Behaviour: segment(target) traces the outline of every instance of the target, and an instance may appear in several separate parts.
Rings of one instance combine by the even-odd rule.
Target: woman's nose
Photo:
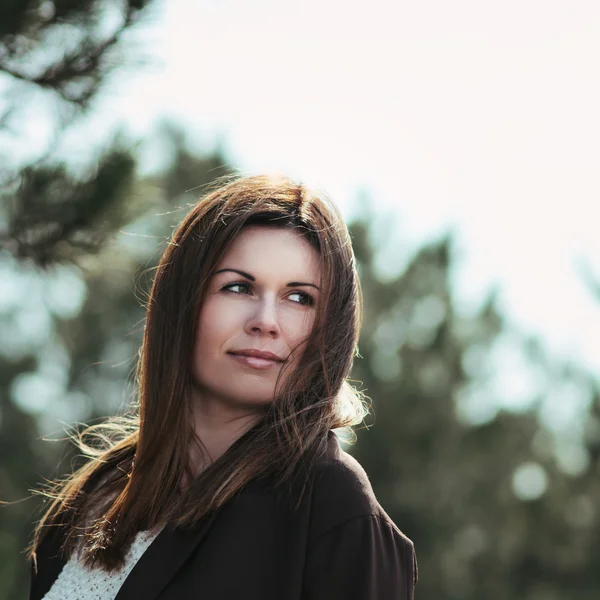
[[[279,335],[280,331],[280,327],[277,314],[277,309],[273,300],[265,298],[260,300],[257,304],[253,313],[246,323],[246,327],[249,332],[255,333],[259,332],[269,334],[275,336]]]

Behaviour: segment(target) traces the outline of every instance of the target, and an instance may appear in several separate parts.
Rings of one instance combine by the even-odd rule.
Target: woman
[[[31,600],[80,598],[253,600],[412,599],[417,575],[413,544],[381,509],[361,465],[341,449],[333,430],[358,424],[365,415],[360,395],[346,381],[357,347],[360,322],[360,286],[348,231],[337,209],[327,199],[284,177],[257,176],[227,182],[204,197],[180,224],[159,263],[148,304],[146,325],[138,368],[139,410],[132,418],[108,424],[120,435],[63,483],[36,530],[32,548]]]

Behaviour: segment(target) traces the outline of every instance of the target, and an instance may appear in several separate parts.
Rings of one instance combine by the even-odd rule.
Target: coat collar
[[[206,517],[198,526],[188,529],[176,528],[163,530],[142,555],[120,588],[115,600],[133,600],[139,598],[146,600],[154,600],[166,586],[205,537],[219,514],[224,509],[219,509]],[[280,495],[281,489],[274,493],[278,498],[275,504],[278,526],[279,547],[289,549],[288,553],[277,557],[278,564],[274,572],[280,577],[284,578],[280,583],[278,589],[301,590],[301,581],[289,581],[288,575],[294,571],[289,564],[299,564],[305,559],[294,552],[305,547],[305,539],[297,539],[298,535],[305,536],[308,530],[308,523],[310,502],[304,503],[303,508],[297,511],[291,509],[291,505],[285,500],[296,497],[306,480],[301,476],[292,481],[287,494]],[[268,476],[261,479],[256,479],[249,482],[234,501],[237,510],[246,515],[253,514],[257,510],[261,510],[273,502],[272,478]],[[325,448],[325,456],[330,459],[339,456],[340,449],[336,434],[330,431]],[[304,525],[295,527],[300,521]]]
[[[218,510],[209,515],[196,527],[187,529],[177,528],[166,528],[162,530],[153,542],[142,555],[131,571],[116,595],[115,600],[124,600],[142,598],[149,600],[156,598],[177,572],[192,552],[200,543],[206,535],[217,516]]]

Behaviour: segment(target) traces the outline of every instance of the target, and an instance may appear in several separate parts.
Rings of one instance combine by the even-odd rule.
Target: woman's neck
[[[193,404],[194,431],[199,443],[192,444],[190,450],[190,462],[194,476],[198,475],[202,470],[215,461],[238,439],[258,422],[264,416],[264,412],[241,407],[232,407],[214,402],[208,402],[196,398]]]

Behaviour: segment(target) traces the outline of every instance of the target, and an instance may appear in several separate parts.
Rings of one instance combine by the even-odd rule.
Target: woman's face
[[[301,351],[300,346],[291,357],[292,350],[306,340],[313,326],[319,297],[320,259],[318,252],[296,230],[259,226],[249,226],[241,231],[215,270],[200,312],[194,352],[192,372],[196,395],[200,400],[227,404],[229,408],[262,409],[274,398],[275,382],[282,368],[287,374],[294,369]],[[278,360],[269,360],[242,355],[254,351],[271,352]]]

